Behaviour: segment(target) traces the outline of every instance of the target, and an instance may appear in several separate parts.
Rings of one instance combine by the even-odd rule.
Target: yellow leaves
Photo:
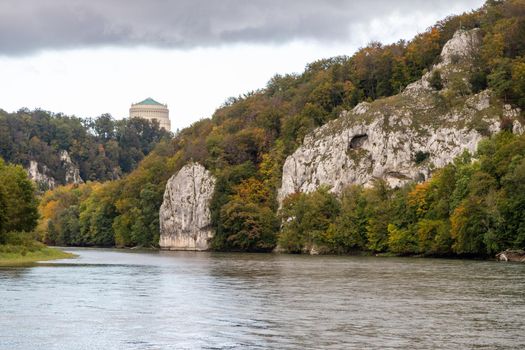
[[[234,187],[235,193],[232,197],[232,200],[245,203],[250,203],[263,204],[267,203],[270,199],[270,193],[269,189],[265,186],[263,182],[254,178],[249,178],[238,185]]]
[[[52,200],[54,201],[50,201],[41,208],[40,211],[41,216],[45,219],[49,219],[53,217],[53,216],[56,212],[59,205],[59,201],[57,200]]]
[[[275,188],[280,180],[282,165],[284,161],[285,155],[285,150],[283,142],[281,140],[277,140],[271,152],[263,154],[261,157],[261,162],[259,165],[259,172],[262,176],[264,184],[269,188]]]
[[[414,189],[409,193],[408,198],[408,204],[415,209],[418,216],[421,217],[425,215],[429,208],[428,197],[427,198],[431,185],[430,181],[425,183],[417,184]]]

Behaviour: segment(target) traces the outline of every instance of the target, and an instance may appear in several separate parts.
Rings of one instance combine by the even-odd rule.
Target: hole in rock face
[[[395,178],[401,180],[409,180],[410,178],[404,174],[400,172],[396,171],[389,171],[385,174],[389,177]]]
[[[355,135],[351,140],[348,148],[351,150],[354,149],[358,149],[362,147],[364,143],[368,140],[368,135],[366,134],[362,134],[358,135]]]

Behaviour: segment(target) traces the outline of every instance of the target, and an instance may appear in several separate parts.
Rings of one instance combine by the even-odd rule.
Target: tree
[[[383,180],[376,180],[370,190],[366,192],[366,198],[367,204],[366,211],[366,215],[368,219],[367,226],[367,239],[368,243],[367,248],[372,251],[379,252],[383,252],[387,250],[388,246],[388,226],[390,219],[390,203],[389,203],[391,191],[387,183]]]
[[[483,239],[484,233],[487,229],[487,222],[484,214],[481,198],[475,197],[468,197],[461,205],[454,210],[451,217],[451,236],[454,241],[452,248],[455,253],[465,255],[482,255],[486,254],[486,250]]]
[[[328,229],[340,213],[340,204],[334,194],[330,193],[328,187],[322,186],[314,192],[307,194],[302,193],[289,196],[284,202],[281,211],[281,217],[283,222],[283,226],[278,241],[281,247],[291,252],[300,252],[305,249],[309,249],[314,246],[318,246],[330,249],[333,248],[333,238]]]
[[[512,85],[513,85],[512,81],[511,62],[507,59],[501,59],[491,73],[488,76],[488,86],[500,97],[507,101],[512,97]]]
[[[0,244],[1,242],[1,238],[3,233],[5,233],[7,224],[7,204],[6,199],[5,190],[2,184],[0,184]]]
[[[260,180],[253,178],[249,178],[238,185],[234,187],[234,194],[230,196],[229,201],[221,208],[220,215],[223,239],[222,246],[232,250],[257,251],[267,251],[273,249],[276,243],[276,233],[279,228],[279,222],[276,216],[270,207],[270,189]]]
[[[29,232],[33,230],[36,226],[39,215],[37,210],[38,204],[34,187],[23,168],[17,165],[7,165],[0,159],[0,187],[0,191],[2,191],[3,213],[3,231],[7,232],[12,231],[24,231]]]
[[[419,252],[426,254],[439,255],[449,254],[451,252],[452,240],[450,233],[450,227],[447,220],[436,220],[424,219],[417,222],[417,243]]]
[[[521,108],[525,108],[525,56],[519,59],[515,60],[512,65],[511,72],[512,83],[513,87],[512,86],[514,96],[516,96],[517,103]]]
[[[367,227],[368,219],[366,215],[366,201],[363,188],[359,186],[351,186],[343,191],[341,199],[341,213],[336,218],[333,224],[331,224],[328,230],[328,234],[333,242],[334,247],[334,251],[348,252],[352,250],[365,250],[367,246]]]
[[[416,237],[413,233],[406,229],[401,229],[392,224],[387,225],[388,235],[388,246],[390,251],[397,254],[413,254],[418,252],[418,246]]]

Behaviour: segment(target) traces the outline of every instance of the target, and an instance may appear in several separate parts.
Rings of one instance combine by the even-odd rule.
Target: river
[[[80,256],[76,259],[49,262],[30,267],[0,268],[0,349],[286,349],[437,349],[510,349],[525,348],[525,264],[440,259],[233,254],[180,252],[147,252],[77,248],[68,250]]]

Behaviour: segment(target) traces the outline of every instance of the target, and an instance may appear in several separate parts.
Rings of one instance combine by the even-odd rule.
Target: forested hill
[[[371,101],[398,94],[409,84],[419,79],[435,64],[439,62],[442,49],[458,30],[479,28],[481,46],[478,54],[471,57],[472,69],[454,81],[453,88],[444,90],[442,78],[437,74],[432,77],[433,97],[443,98],[442,108],[452,108],[454,102],[488,89],[500,103],[525,107],[525,0],[489,1],[479,10],[444,19],[408,42],[402,41],[388,45],[373,42],[350,57],[343,56],[318,61],[308,65],[302,74],[277,75],[270,80],[265,88],[229,100],[208,119],[204,119],[183,130],[169,143],[160,143],[139,165],[136,170],[120,180],[97,184],[63,187],[46,194],[41,204],[42,219],[39,228],[43,240],[52,243],[82,245],[157,246],[159,234],[159,210],[168,178],[190,161],[199,162],[217,178],[210,209],[214,236],[211,246],[219,250],[270,250],[282,237],[277,201],[277,189],[280,185],[283,165],[286,157],[296,150],[306,135],[316,128],[338,117],[343,110],[350,110],[360,102]],[[359,233],[365,236],[377,216],[364,218]],[[316,226],[307,232],[324,233],[325,226]],[[387,225],[379,225],[382,234],[388,238]],[[370,202],[371,206],[387,201],[381,198]],[[322,218],[317,212],[309,211],[309,217]],[[394,103],[396,99],[383,99],[385,104]],[[374,250],[388,249],[385,247],[364,247]],[[289,237],[300,237],[295,230]],[[385,212],[383,217],[388,218],[391,212]],[[432,122],[432,115],[424,116]]]
[[[28,169],[32,163],[37,166],[38,173],[42,174],[39,185],[45,189],[53,181],[57,184],[63,184],[74,181],[68,177],[68,167],[74,167],[83,181],[98,181],[115,180],[134,170],[139,162],[163,139],[171,139],[171,134],[160,128],[158,123],[152,123],[142,119],[132,119],[114,120],[111,116],[106,114],[94,119],[82,119],[44,111],[22,109],[15,113],[10,113],[0,110],[0,157],[10,163],[19,164]]]

